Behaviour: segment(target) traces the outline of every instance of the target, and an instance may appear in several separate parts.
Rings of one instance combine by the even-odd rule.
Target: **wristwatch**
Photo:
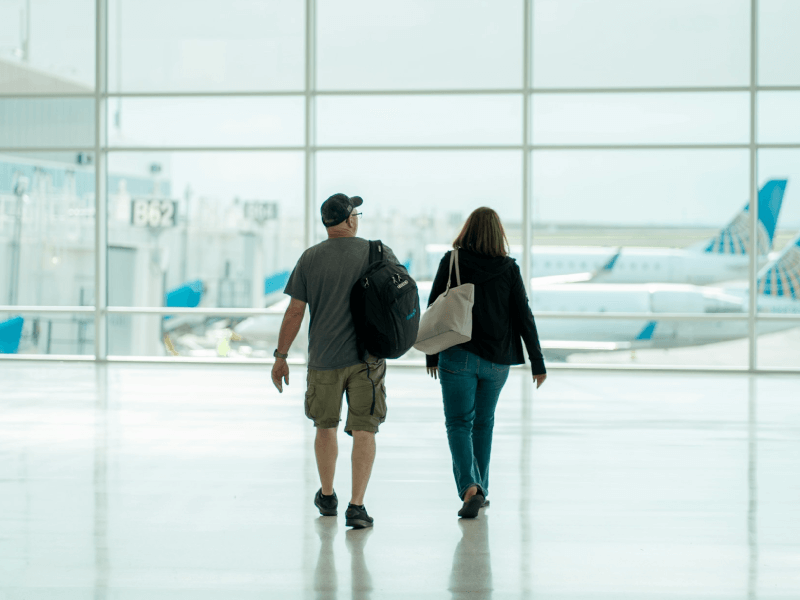
[[[275,358],[279,358],[284,359],[288,358],[288,354],[285,354],[279,353],[277,349],[276,348],[273,354],[273,355]]]

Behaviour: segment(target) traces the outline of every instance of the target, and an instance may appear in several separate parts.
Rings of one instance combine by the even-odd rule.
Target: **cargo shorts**
[[[380,424],[384,422],[387,412],[385,382],[386,360],[368,356],[367,361],[345,368],[333,370],[308,370],[305,404],[305,415],[312,420],[317,428],[336,428],[341,420],[342,398],[347,398],[348,413],[344,431],[350,435],[353,430],[377,433]]]

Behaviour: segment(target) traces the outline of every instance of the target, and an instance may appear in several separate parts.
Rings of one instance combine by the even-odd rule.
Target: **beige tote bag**
[[[458,260],[458,250],[454,249],[451,253],[447,287],[445,292],[439,296],[421,317],[417,339],[413,347],[431,356],[453,346],[469,341],[472,333],[472,310],[474,303],[474,284],[469,283],[461,284]],[[450,288],[450,284],[454,263],[455,265],[457,287]]]

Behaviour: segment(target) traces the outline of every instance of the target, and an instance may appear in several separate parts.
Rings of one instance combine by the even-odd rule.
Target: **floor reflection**
[[[319,600],[332,600],[338,598],[338,577],[336,567],[334,540],[342,524],[336,517],[318,517],[315,522],[315,528],[320,540],[320,547],[314,574],[314,586],[315,598]],[[365,549],[367,541],[372,533],[373,529],[354,530],[346,530],[345,544],[350,556],[350,575],[351,594],[352,600],[368,600],[373,590],[372,578],[365,559]]]
[[[757,447],[757,380],[752,375],[749,379],[748,417],[748,490],[749,494],[748,511],[748,544],[749,552],[748,585],[748,600],[756,600],[758,593],[758,562],[759,558],[758,539],[758,523],[757,518],[758,514]]]
[[[452,599],[457,600],[466,599],[487,600],[492,598],[493,583],[489,543],[489,516],[484,508],[477,519],[460,519],[458,522],[462,532],[462,537],[457,545],[454,553],[449,585]]]
[[[94,596],[95,600],[104,600],[107,596],[109,573],[108,538],[107,526],[108,522],[107,470],[108,460],[108,372],[105,365],[98,365],[95,369],[96,401],[95,406],[95,438],[93,480],[94,492],[94,525],[95,575]]]
[[[365,559],[364,551],[367,541],[374,530],[370,529],[355,530],[353,529],[346,531],[346,545],[350,554],[351,566],[351,582],[352,596],[353,600],[368,600],[371,596],[373,588],[371,575],[368,569]]]
[[[320,547],[314,574],[314,586],[315,598],[319,600],[331,600],[337,598],[338,580],[335,562],[334,539],[339,529],[338,519],[334,517],[318,517],[315,522],[315,528],[320,540]]]

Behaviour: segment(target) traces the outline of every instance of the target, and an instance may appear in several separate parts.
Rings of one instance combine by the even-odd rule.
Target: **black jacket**
[[[458,257],[462,284],[472,282],[475,286],[475,300],[473,308],[473,328],[471,340],[458,346],[480,357],[499,364],[525,364],[520,337],[525,343],[534,376],[546,372],[538,335],[519,267],[514,259],[507,257],[490,257],[459,248]],[[447,252],[441,260],[437,274],[432,284],[429,306],[446,290],[451,251]],[[438,366],[438,354],[427,356],[427,367]],[[450,287],[457,286],[454,267]]]

